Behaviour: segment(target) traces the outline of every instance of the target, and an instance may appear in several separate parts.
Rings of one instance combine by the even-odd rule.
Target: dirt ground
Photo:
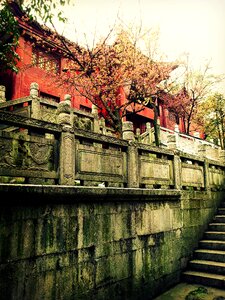
[[[174,287],[169,290],[165,292],[161,295],[155,298],[154,300],[225,300],[225,290],[199,285],[193,284],[184,283],[180,283]]]

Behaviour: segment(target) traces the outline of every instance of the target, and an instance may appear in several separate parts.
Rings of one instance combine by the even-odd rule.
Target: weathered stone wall
[[[207,148],[202,148],[199,156],[184,153],[176,150],[176,141],[172,136],[167,149],[138,143],[134,136],[132,122],[123,123],[123,139],[116,139],[105,132],[104,126],[93,119],[94,132],[76,128],[69,101],[66,97],[65,102],[60,102],[57,107],[57,124],[44,121],[40,118],[39,111],[40,103],[32,100],[32,118],[0,111],[1,128],[0,135],[0,202],[0,299],[33,300],[83,299],[98,300],[151,299],[159,293],[179,281],[181,271],[186,265],[197,243],[218,205],[223,198],[225,185],[224,180],[225,169],[223,152],[218,153],[218,160],[207,159]],[[37,90],[34,85],[31,95],[35,101]]]
[[[198,242],[206,226],[223,196],[223,192],[195,191],[174,191],[165,190],[101,188],[19,185],[0,185],[1,208],[0,213],[0,289],[1,300],[19,299],[17,300],[43,299],[47,300],[88,299],[98,300],[151,299],[180,280],[180,275]]]

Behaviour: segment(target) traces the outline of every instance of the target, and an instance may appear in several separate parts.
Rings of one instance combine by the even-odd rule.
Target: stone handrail
[[[140,143],[135,140],[132,122],[123,122],[123,139],[118,139],[114,137],[75,128],[71,120],[70,100],[66,100],[58,105],[57,112],[57,124],[13,114],[8,112],[0,111],[0,121],[2,128],[0,132],[0,182],[50,184],[92,186],[141,188],[146,189],[192,189],[197,190],[224,189],[224,173],[225,167],[223,159],[217,161],[201,156],[193,155],[178,151],[174,146],[174,141],[170,140],[167,148],[162,148]],[[18,132],[10,132],[4,129],[4,123],[19,127]]]
[[[103,122],[98,120],[96,107],[93,107],[89,126],[74,126],[82,113],[75,114],[71,106],[70,95],[66,95],[64,101],[54,105],[54,122],[48,122],[44,120],[40,109],[42,100],[38,96],[38,84],[32,84],[29,98],[9,101],[9,107],[13,101],[17,103],[31,100],[30,115],[26,116],[0,109],[0,182],[16,182],[31,183],[35,182],[49,184],[92,186],[144,188],[171,189],[185,189],[190,188],[199,190],[216,189],[224,189],[224,151],[215,148],[216,153],[212,154],[212,147],[205,143],[201,144],[196,155],[182,151],[177,146],[177,133],[169,133],[166,144],[161,147],[154,147],[152,141],[152,129],[148,123],[145,136],[148,140],[141,144],[141,138],[134,135],[132,122],[123,122],[123,139],[114,138],[104,126]],[[0,105],[6,107],[3,101]]]
[[[37,83],[32,83],[30,86],[30,95],[22,98],[8,101],[5,97],[5,87],[0,85],[0,109],[6,111],[12,111],[17,114],[53,123],[57,123],[57,110],[59,103],[49,99],[39,97],[39,87]],[[221,148],[214,144],[196,137],[180,133],[176,127],[174,131],[160,126],[160,139],[162,147],[168,147],[168,143],[170,143],[171,136],[175,138],[176,149],[189,154],[193,154],[197,155],[201,152],[205,152],[208,158],[217,160],[220,155]],[[93,104],[92,108],[92,112],[90,113],[73,108],[71,108],[71,120],[75,128],[82,129],[111,136],[116,136],[112,129],[108,128],[105,124],[104,118],[99,120],[97,107]],[[154,129],[148,121],[146,124],[146,131],[140,135],[140,129],[137,129],[136,136],[135,138],[137,142],[154,145]],[[70,101],[71,95],[65,95],[64,100],[69,99]]]
[[[30,88],[30,95],[19,99],[9,100],[6,101],[5,94],[5,87],[0,85],[0,110],[14,112],[15,114],[37,119],[53,123],[57,123],[57,110],[59,103],[54,101],[50,99],[44,98],[39,96],[39,87],[37,83],[31,83]],[[75,128],[78,128],[105,134],[112,136],[115,135],[113,131],[105,125],[105,121],[102,119],[98,120],[98,110],[93,104],[91,113],[73,108],[71,108],[71,120]],[[70,95],[66,94],[64,98],[64,101],[72,99]]]
[[[204,148],[206,149],[205,153],[209,159],[211,158],[217,160],[220,155],[221,149],[222,148],[212,143],[194,136],[183,134],[175,130],[167,129],[169,128],[160,127],[160,139],[161,143],[164,147],[168,147],[168,143],[172,137],[173,140],[174,138],[174,142],[177,150],[184,152],[188,154],[193,154],[198,155]],[[152,127],[150,131],[147,127],[146,131],[141,136],[139,140],[144,142],[149,141],[154,142],[154,131]]]

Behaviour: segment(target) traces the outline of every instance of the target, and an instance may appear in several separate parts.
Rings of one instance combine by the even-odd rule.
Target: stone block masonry
[[[224,152],[218,152],[218,160],[208,159],[204,148],[200,156],[179,152],[172,138],[166,148],[139,143],[134,136],[132,122],[123,123],[123,140],[94,131],[101,127],[95,118],[85,129],[74,126],[76,117],[72,114],[68,94],[63,103],[53,107],[56,111],[53,124],[42,119],[39,109],[43,106],[36,96],[37,87],[33,85],[29,98],[15,101],[20,107],[21,103],[32,102],[31,106],[22,106],[23,112],[32,113],[29,117],[16,113],[0,110],[0,295],[0,300],[38,300],[42,299],[47,300],[124,300],[151,299],[173,285],[179,282],[181,272],[185,267],[220,202],[224,199]],[[9,107],[12,103],[2,103],[0,105]],[[89,131],[87,127],[96,129]]]
[[[132,188],[113,188],[58,186],[0,184],[1,209],[0,214],[0,289],[1,299],[21,299],[25,300],[36,299],[54,300],[63,299],[117,300],[132,299],[151,299],[169,287],[179,282],[181,273],[203,233],[217,206],[224,196],[223,192],[163,190]]]

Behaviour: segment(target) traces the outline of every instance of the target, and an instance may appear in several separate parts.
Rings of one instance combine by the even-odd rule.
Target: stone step
[[[212,231],[218,231],[223,232],[223,230],[225,234],[225,223],[218,223],[212,222],[214,223],[210,223],[208,227],[209,230]]]
[[[198,249],[194,251],[194,259],[203,260],[207,260],[219,262],[225,262],[225,251],[219,250],[202,249]]]
[[[215,274],[206,272],[202,272],[194,271],[186,270],[188,271],[183,272],[182,276],[184,280],[190,283],[203,284],[201,285],[211,286],[224,289],[225,287],[225,276],[223,275]]]
[[[219,250],[225,251],[225,241],[219,240],[201,240],[199,243],[200,248],[204,249]]]
[[[208,226],[208,230],[204,234],[203,239],[199,241],[199,248],[194,251],[193,259],[189,262],[187,270],[182,273],[183,280],[190,283],[194,283],[224,289],[225,287],[225,203],[224,201],[218,209],[217,208],[217,213],[214,217],[212,222]]]
[[[221,262],[210,261],[206,260],[193,260],[189,262],[189,269],[194,271],[198,271],[202,272],[211,273],[225,275],[225,263]]]
[[[215,240],[221,240],[225,241],[225,232],[213,231],[206,231],[204,234],[204,239]]]
[[[223,214],[221,215],[225,214],[225,207],[219,207],[217,210],[217,214]]]
[[[225,223],[225,215],[215,215],[214,220],[215,223]]]

